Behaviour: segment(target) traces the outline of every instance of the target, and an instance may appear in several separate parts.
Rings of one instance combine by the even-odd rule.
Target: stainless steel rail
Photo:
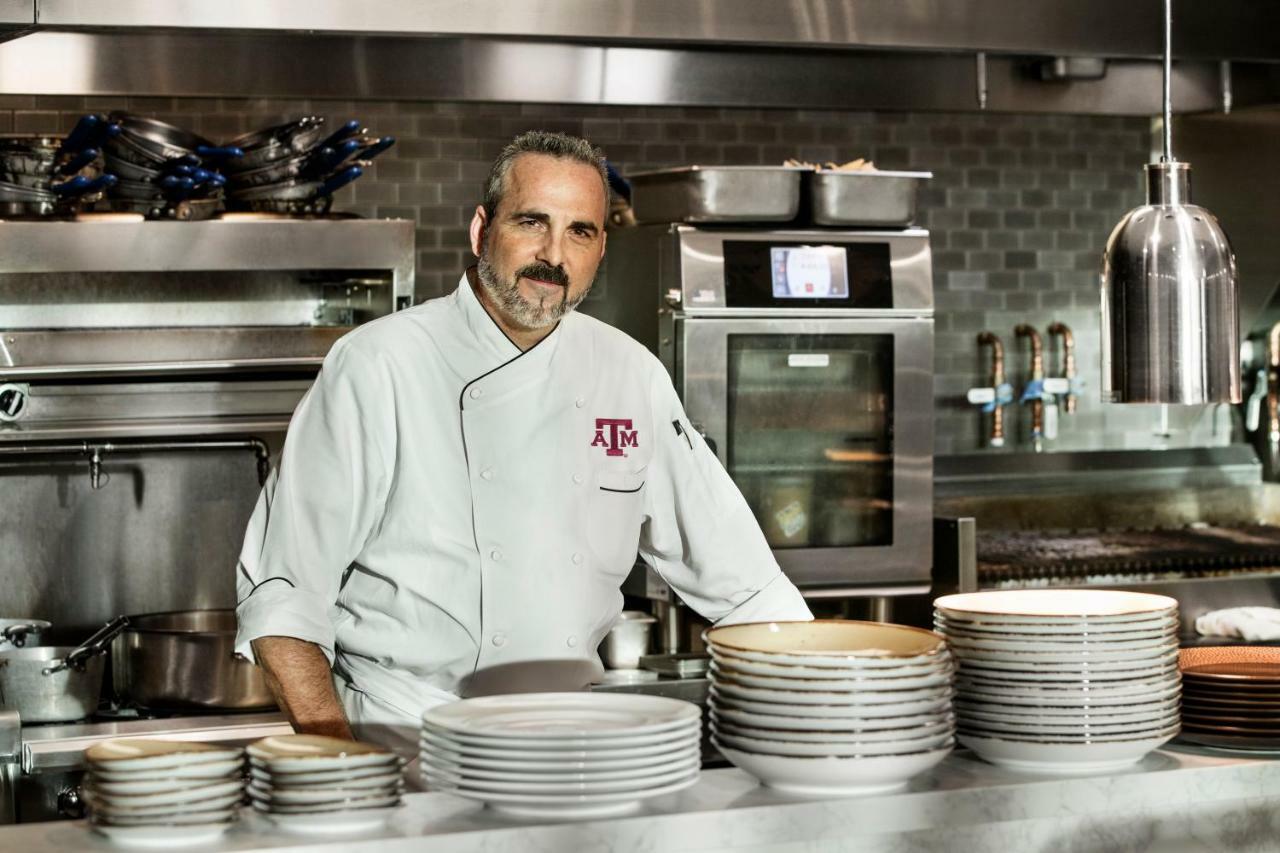
[[[0,377],[13,381],[54,380],[175,375],[180,376],[255,371],[318,369],[324,361],[323,356],[283,358],[255,358],[161,362],[37,365],[14,367],[0,366]]]
[[[248,438],[239,440],[222,440],[218,439],[181,441],[131,441],[127,443],[102,442],[92,443],[87,441],[62,443],[44,442],[25,444],[0,444],[0,460],[8,456],[25,456],[75,455],[89,457],[89,475],[92,488],[97,489],[102,486],[102,467],[105,457],[109,454],[149,453],[246,449],[253,451],[257,461],[257,471],[260,484],[265,483],[270,466],[268,445],[260,439]]]

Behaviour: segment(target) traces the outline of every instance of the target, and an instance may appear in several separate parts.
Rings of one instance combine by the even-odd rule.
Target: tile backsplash
[[[937,453],[971,452],[983,448],[988,421],[964,399],[967,388],[988,384],[989,355],[977,347],[976,334],[987,329],[1004,340],[1008,373],[1018,395],[1029,373],[1030,349],[1013,331],[1017,323],[1033,324],[1045,339],[1047,371],[1058,373],[1061,353],[1050,347],[1047,328],[1054,320],[1067,324],[1076,334],[1078,370],[1085,382],[1077,413],[1059,418],[1059,435],[1046,449],[1153,448],[1227,444],[1232,421],[1228,407],[1172,407],[1162,415],[1159,406],[1102,406],[1099,397],[1099,266],[1107,235],[1125,211],[1143,201],[1142,169],[1151,148],[1149,119],[1125,117],[918,113],[370,101],[0,96],[0,132],[64,133],[83,111],[126,109],[174,122],[219,141],[309,112],[339,119],[358,117],[374,130],[400,140],[362,179],[339,194],[336,206],[369,216],[409,218],[416,222],[417,287],[420,300],[446,293],[470,258],[466,228],[489,163],[507,140],[524,129],[559,130],[591,138],[621,172],[693,163],[772,164],[789,157],[820,161],[869,157],[881,168],[933,171],[934,178],[922,197],[922,225],[931,230],[936,304],[935,400]],[[1016,404],[1006,409],[1007,452],[1028,450],[1029,410]]]

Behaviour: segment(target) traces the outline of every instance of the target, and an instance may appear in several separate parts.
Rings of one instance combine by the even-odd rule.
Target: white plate
[[[273,812],[259,812],[285,831],[304,834],[353,833],[378,829],[386,825],[400,806],[314,813],[288,814]]]
[[[727,669],[756,675],[793,678],[856,678],[882,675],[887,678],[920,676],[950,670],[953,665],[950,653],[945,651],[929,656],[925,662],[917,664],[868,666],[856,661],[840,666],[819,667],[796,664],[767,663],[748,659],[714,648],[709,648],[712,659]]]
[[[1127,661],[1054,662],[1037,662],[1031,665],[1024,661],[1014,661],[988,660],[960,662],[958,672],[963,672],[966,666],[975,665],[988,669],[1028,672],[1030,671],[1072,673],[1103,672],[1149,668],[1158,671],[1164,671],[1177,661],[1177,653],[1155,659],[1137,662]]]
[[[934,600],[934,608],[949,617],[966,618],[1016,617],[1019,622],[1059,622],[1073,619],[1077,621],[1118,622],[1148,619],[1175,611],[1179,603],[1173,598],[1152,594],[1112,590],[1055,588],[1039,589],[1005,590],[947,595]]]
[[[1128,663],[1130,668],[1138,668],[1145,664],[1164,667],[1171,659],[1176,661],[1179,644],[1176,638],[1150,650],[1135,650],[1111,652],[1090,650],[1055,652],[1037,651],[1019,652],[1006,649],[985,650],[953,645],[952,650],[959,662],[961,668],[970,661],[994,661],[1019,664],[1028,668],[1033,668],[1043,663],[1073,664],[1079,667],[1093,663]]]
[[[1007,643],[1016,646],[1032,643],[1061,644],[1077,643],[1098,644],[1145,642],[1160,640],[1178,634],[1179,626],[1175,621],[1148,630],[1115,632],[1096,631],[1089,629],[1072,632],[1038,633],[1022,632],[1009,632],[972,629],[937,620],[934,628],[950,640],[963,640]]]
[[[966,677],[1016,683],[1034,682],[1057,683],[1077,683],[1084,682],[1101,683],[1114,682],[1118,683],[1149,682],[1161,681],[1179,673],[1176,664],[1158,668],[1142,668],[1138,669],[1072,672],[1058,671],[1025,671],[989,669],[971,662],[965,664],[961,671]]]
[[[983,731],[997,737],[1004,735],[1038,737],[1046,739],[1084,739],[1100,736],[1131,733],[1160,731],[1178,723],[1179,717],[1176,707],[1172,712],[1158,713],[1143,717],[1135,721],[1100,722],[1094,721],[1064,725],[1041,721],[1025,722],[980,719],[966,715],[958,715],[957,727],[969,731]]]
[[[700,754],[700,744],[695,743],[683,748],[664,753],[627,758],[596,758],[585,760],[572,758],[562,759],[532,759],[521,757],[512,757],[501,759],[462,756],[457,753],[442,751],[432,744],[420,741],[420,751],[429,756],[438,764],[449,764],[493,770],[561,772],[591,772],[630,769],[660,765]]]
[[[394,807],[400,803],[400,793],[376,796],[345,798],[322,802],[300,803],[290,803],[270,802],[260,797],[250,795],[250,800],[254,809],[260,812],[270,814],[329,814],[337,812],[358,811]]]
[[[238,778],[193,786],[178,787],[160,791],[124,793],[109,792],[92,783],[85,787],[85,793],[92,803],[98,803],[119,808],[134,808],[168,804],[181,804],[207,802],[242,790],[244,786],[243,779]]]
[[[1175,716],[1169,724],[1161,728],[1152,728],[1126,733],[1091,735],[1084,735],[1076,737],[1064,737],[1054,733],[991,732],[977,729],[970,730],[966,727],[958,727],[958,734],[965,734],[1021,743],[1047,744],[1052,745],[1091,743],[1106,743],[1129,742],[1148,739],[1159,734],[1171,733],[1176,736],[1180,728],[1180,722]]]
[[[1003,701],[1004,697],[1025,697],[1032,698],[1089,696],[1102,697],[1130,697],[1125,701],[1154,701],[1170,691],[1180,690],[1181,680],[1175,674],[1168,678],[1138,682],[1080,682],[1072,683],[1050,682],[1003,682],[986,679],[962,677],[957,679],[957,696],[972,697],[979,693],[998,697],[995,701]]]
[[[85,758],[91,770],[101,769],[115,772],[166,769],[219,761],[223,762],[242,759],[244,751],[237,747],[223,747],[191,742],[135,738],[119,738],[101,742],[90,747],[85,752]]]
[[[534,754],[521,747],[491,748],[457,744],[438,735],[430,729],[424,727],[419,739],[431,744],[438,752],[455,754],[460,757],[474,757],[499,759],[526,758],[552,760],[582,760],[623,759],[665,754],[684,748],[701,740],[701,726],[678,733],[660,743],[634,747],[580,749],[575,746],[557,749],[539,750]]]
[[[919,753],[953,746],[954,742],[952,732],[905,741],[857,744],[813,743],[742,737],[717,730],[713,733],[715,742],[749,753],[788,756],[800,756],[873,757]]]
[[[178,814],[206,811],[221,811],[240,803],[244,798],[243,791],[239,790],[231,794],[196,802],[162,804],[128,807],[106,803],[96,798],[87,798],[89,806],[93,812],[113,817],[144,816],[154,816]]]
[[[233,775],[226,774],[213,778],[167,778],[120,781],[109,781],[98,778],[93,774],[87,775],[83,788],[107,795],[122,796],[152,794],[199,787],[226,782],[237,781],[242,777],[237,773]]]
[[[497,810],[513,814],[544,817],[575,818],[598,817],[625,813],[635,810],[643,800],[671,794],[694,785],[699,778],[696,772],[686,778],[664,786],[643,791],[591,794],[542,795],[474,790],[468,787],[445,787],[437,789],[455,796],[484,802]]]
[[[141,848],[168,849],[212,843],[220,838],[231,826],[231,821],[222,823],[157,826],[126,826],[95,824],[91,825],[94,831],[121,845]]]
[[[892,669],[905,666],[917,667],[935,665],[948,657],[944,646],[936,652],[909,657],[872,657],[808,654],[772,653],[731,648],[711,644],[707,646],[713,656],[745,660],[751,662],[782,666],[797,665],[811,668],[844,670],[852,666],[868,669]]]
[[[814,733],[821,736],[827,733],[850,733],[893,730],[904,728],[936,726],[947,722],[950,718],[950,707],[935,713],[891,717],[865,718],[848,717],[836,718],[800,717],[758,713],[712,701],[714,712],[719,718],[752,727]]]
[[[178,813],[159,817],[147,815],[141,816],[115,816],[95,813],[91,817],[91,823],[115,826],[140,826],[185,825],[199,824],[210,825],[218,823],[233,822],[239,819],[239,803],[230,807],[219,810]]]
[[[273,774],[259,767],[255,766],[250,768],[250,778],[276,788],[303,789],[325,787],[336,785],[344,787],[375,787],[386,784],[390,784],[401,778],[402,772],[398,766],[391,769],[377,768],[376,772],[368,773],[353,771],[349,774],[329,772],[314,774]]]
[[[1181,696],[1181,685],[1175,684],[1165,689],[1148,693],[1120,694],[1093,689],[1083,690],[1058,690],[1035,693],[1014,692],[1002,689],[988,690],[966,685],[958,689],[957,698],[996,704],[1026,706],[1087,707],[1098,706],[1133,705],[1135,697],[1140,697],[1145,701],[1157,701]]]
[[[788,690],[779,690],[746,686],[722,677],[716,677],[711,681],[722,695],[756,701],[786,704],[863,706],[868,705],[901,704],[922,701],[934,701],[946,699],[952,695],[951,687],[947,685],[911,690],[876,692],[853,691],[831,692]]]
[[[772,689],[789,690],[842,692],[853,691],[869,692],[900,691],[948,685],[952,677],[952,671],[946,670],[920,676],[883,678],[875,676],[863,678],[820,679],[764,676],[739,671],[734,668],[713,661],[711,665],[712,679],[726,677],[741,685]]]
[[[553,751],[557,752],[631,748],[669,744],[700,730],[701,722],[700,716],[662,732],[630,736],[626,735],[570,738],[538,736],[532,737],[495,737],[458,732],[439,728],[428,722],[424,722],[423,729],[430,732],[435,739],[455,745],[460,748],[509,749],[524,751]]]
[[[1133,656],[1158,655],[1179,642],[1176,631],[1151,638],[1119,641],[1091,641],[1080,639],[1065,641],[1047,641],[1041,640],[1015,641],[1004,639],[977,639],[959,635],[948,635],[948,644],[957,657],[963,659],[962,651],[980,651],[1005,652],[1014,654],[1049,653],[1065,655],[1091,656],[1126,652]]]
[[[935,630],[945,634],[952,630],[999,636],[1018,635],[1031,635],[1049,638],[1061,635],[1105,635],[1122,637],[1126,635],[1167,631],[1175,628],[1179,624],[1176,614],[1147,619],[1119,622],[1078,622],[1060,621],[1032,623],[1012,621],[998,618],[966,620],[940,613],[934,615]]]
[[[638,768],[598,771],[572,771],[562,772],[530,770],[526,771],[492,770],[471,765],[463,766],[443,762],[429,755],[421,756],[422,762],[452,774],[457,775],[465,771],[467,778],[477,780],[528,782],[575,782],[610,781],[643,778],[662,772],[667,767],[683,767],[690,770],[697,769],[701,762],[701,754],[692,754],[678,760]]]
[[[1039,773],[1089,773],[1109,771],[1131,766],[1175,736],[1178,730],[1174,729],[1144,739],[1082,744],[1042,744],[960,734],[956,736],[959,742],[987,761],[1016,770]]]
[[[272,772],[312,772],[398,764],[398,757],[391,751],[379,746],[317,735],[292,734],[266,737],[248,746],[247,751],[251,761],[259,766]]]
[[[814,757],[807,758],[754,754],[717,744],[725,758],[769,787],[786,792],[808,795],[854,795],[890,791],[902,788],[914,777],[934,767],[951,752],[950,748],[910,755],[863,758]]]
[[[462,700],[429,709],[422,715],[423,722],[444,730],[500,738],[527,739],[540,736],[582,738],[632,737],[680,729],[701,718],[700,707],[686,701],[640,694],[601,692],[574,692],[570,693],[533,693],[487,696]]]
[[[267,787],[252,783],[247,790],[250,797],[256,801],[271,804],[290,804],[295,805],[355,801],[370,798],[398,797],[403,791],[403,781],[398,779],[395,783],[373,788],[284,789]]]
[[[445,771],[431,764],[424,762],[421,767],[422,776],[431,789],[447,790],[461,786],[479,792],[520,793],[547,795],[567,795],[645,791],[685,779],[699,769],[688,764],[667,768],[661,773],[634,779],[604,781],[594,780],[586,782],[532,781],[508,781],[477,778],[465,773],[460,775]]]
[[[774,729],[736,723],[713,712],[712,719],[716,731],[734,736],[773,740],[830,744],[862,744],[894,742],[951,733],[954,729],[954,720],[947,719],[928,726],[908,727],[859,732],[839,731],[798,731],[787,729]]]
[[[1178,696],[1158,702],[1145,702],[1136,704],[1110,706],[1083,712],[1078,708],[1041,708],[1026,706],[1014,706],[997,703],[975,703],[958,699],[955,704],[956,713],[972,719],[997,718],[1020,722],[1043,720],[1047,723],[1055,723],[1060,720],[1095,721],[1113,721],[1121,719],[1136,718],[1152,715],[1163,716],[1169,711],[1178,709],[1180,704]]]
[[[713,684],[710,694],[718,699],[720,705],[762,714],[798,717],[855,718],[894,718],[949,710],[952,694],[946,692],[939,698],[909,702],[897,702],[882,704],[855,704],[847,703],[814,705],[785,702],[761,702],[726,693],[721,687]]]
[[[243,757],[234,759],[218,760],[167,768],[150,768],[135,770],[122,770],[107,769],[102,765],[91,765],[87,775],[88,778],[110,783],[142,782],[169,782],[182,779],[181,784],[185,784],[187,780],[209,780],[238,774],[244,765]]]

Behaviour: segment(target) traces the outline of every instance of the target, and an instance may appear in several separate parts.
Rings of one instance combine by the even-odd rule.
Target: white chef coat
[[[719,623],[812,617],[799,592],[781,572],[749,508],[717,459],[690,425],[663,366],[644,347],[616,329],[585,315],[570,312],[544,340],[522,353],[488,315],[464,275],[455,293],[366,324],[337,341],[293,417],[279,465],[268,479],[251,518],[237,571],[238,652],[252,658],[251,640],[264,636],[289,636],[317,644],[333,663],[336,683],[352,723],[416,726],[422,709],[455,698],[459,681],[478,669],[530,659],[591,658],[622,607],[621,585],[639,552],[695,611]]]

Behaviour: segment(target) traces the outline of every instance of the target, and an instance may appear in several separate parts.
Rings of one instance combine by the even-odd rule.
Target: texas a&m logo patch
[[[596,418],[595,423],[595,434],[590,446],[606,448],[606,456],[614,457],[627,456],[623,448],[630,447],[638,447],[638,436],[631,419],[607,418]]]

